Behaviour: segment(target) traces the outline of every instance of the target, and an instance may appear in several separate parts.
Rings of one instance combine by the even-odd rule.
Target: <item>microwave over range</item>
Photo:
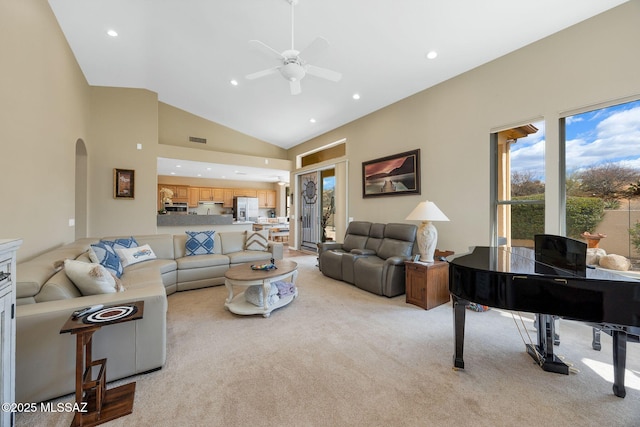
[[[164,207],[167,212],[173,214],[187,214],[188,212],[188,204],[185,202],[176,202],[172,203],[166,202]]]

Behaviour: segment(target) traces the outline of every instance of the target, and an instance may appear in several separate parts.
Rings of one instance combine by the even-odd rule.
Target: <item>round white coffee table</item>
[[[261,270],[253,270],[250,263],[231,267],[225,274],[225,285],[229,294],[224,305],[230,312],[241,315],[248,315],[261,314],[265,317],[269,317],[272,311],[287,305],[293,301],[297,296],[298,292],[296,287],[294,294],[282,297],[273,305],[268,305],[268,298],[271,287],[271,282],[288,279],[294,286],[297,275],[297,263],[289,260],[281,260],[275,262],[277,269],[269,270],[265,271]],[[249,287],[247,286],[261,285],[263,294],[263,306],[259,307],[246,301],[244,291],[234,296],[233,286],[238,286]]]

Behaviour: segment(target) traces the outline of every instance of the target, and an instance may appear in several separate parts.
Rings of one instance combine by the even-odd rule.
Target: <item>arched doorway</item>
[[[88,187],[87,181],[88,179],[88,157],[85,142],[81,139],[76,140],[75,161],[75,239],[87,237],[88,230],[87,211],[88,199],[87,201]]]

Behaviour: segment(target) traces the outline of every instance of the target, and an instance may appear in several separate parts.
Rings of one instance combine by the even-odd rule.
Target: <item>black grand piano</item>
[[[594,348],[598,349],[600,329],[613,337],[614,395],[625,397],[624,378],[627,340],[637,342],[640,334],[640,281],[607,271],[590,267],[585,265],[586,244],[560,236],[537,235],[535,250],[521,247],[477,247],[469,254],[453,259],[450,263],[449,286],[453,299],[455,342],[454,367],[464,368],[463,352],[464,344],[465,308],[468,302],[511,310],[537,313],[537,345],[527,344],[525,349],[544,370],[558,373],[569,374],[569,367],[552,354],[555,335],[553,317],[557,316],[587,322],[594,327]]]

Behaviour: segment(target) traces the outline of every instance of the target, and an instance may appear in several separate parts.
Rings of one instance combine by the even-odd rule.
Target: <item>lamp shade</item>
[[[416,207],[405,219],[407,220],[430,221],[449,221],[449,218],[436,206],[434,202],[428,200],[419,203]]]

